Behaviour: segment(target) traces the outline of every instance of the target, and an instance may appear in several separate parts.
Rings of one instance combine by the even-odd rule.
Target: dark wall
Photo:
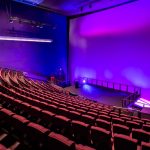
[[[43,28],[32,27],[31,25],[20,22],[9,23],[9,17],[5,5],[1,5],[0,12],[0,36],[21,36],[33,38],[44,38],[51,39],[54,41],[51,43],[17,42],[13,41],[0,41],[0,67],[5,67],[19,70],[39,75],[44,76],[49,76],[57,73],[60,67],[62,68],[66,76],[67,74],[67,22],[66,17],[56,14],[44,11],[31,6],[24,5],[16,2],[12,2],[11,5],[11,15],[19,17],[23,19],[33,20],[39,22],[43,22],[56,27],[54,28],[46,26]]]

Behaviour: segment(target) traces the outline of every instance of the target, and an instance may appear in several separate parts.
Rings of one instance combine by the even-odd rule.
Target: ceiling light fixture
[[[27,42],[41,42],[50,43],[54,41],[51,39],[42,39],[32,38],[18,37],[2,36],[0,36],[0,40],[9,41],[14,41]]]
[[[34,27],[41,28],[48,27],[53,29],[53,27],[57,27],[51,24],[48,24],[43,22],[39,22],[39,20],[37,23],[37,21],[25,19],[17,17],[11,17],[13,16],[9,17],[9,22],[11,23],[16,22],[20,24],[27,24],[32,26],[30,27]]]

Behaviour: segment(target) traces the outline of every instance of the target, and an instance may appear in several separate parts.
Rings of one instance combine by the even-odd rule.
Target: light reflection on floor
[[[143,98],[139,98],[134,104],[143,108],[143,107],[150,108],[150,101],[147,100]]]

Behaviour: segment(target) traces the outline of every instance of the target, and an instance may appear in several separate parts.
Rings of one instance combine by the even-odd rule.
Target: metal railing
[[[135,102],[135,99],[136,101],[139,96],[140,98],[140,95],[136,92],[134,93],[132,93],[128,96],[123,99],[122,100],[122,107],[128,107],[130,104]]]
[[[121,91],[131,93],[135,93],[139,95],[141,95],[141,88],[139,87],[137,87],[130,85],[119,83],[106,80],[102,80],[89,78],[85,77],[80,77],[78,80],[81,84],[84,79],[86,82],[86,83],[99,86],[108,88]]]

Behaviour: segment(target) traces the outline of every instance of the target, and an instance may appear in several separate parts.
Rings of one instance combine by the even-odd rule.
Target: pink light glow
[[[150,101],[147,100],[143,98],[140,98],[140,100],[150,105]]]
[[[150,101],[147,100],[143,98],[138,99],[135,103],[137,105],[143,107],[150,108]]]
[[[141,107],[143,107],[150,108],[150,105],[147,105],[143,103],[137,102],[135,102],[135,104]]]
[[[86,80],[85,79],[81,82],[86,83]]]
[[[140,106],[140,107],[144,107],[144,104],[137,102],[136,102],[133,104]]]

